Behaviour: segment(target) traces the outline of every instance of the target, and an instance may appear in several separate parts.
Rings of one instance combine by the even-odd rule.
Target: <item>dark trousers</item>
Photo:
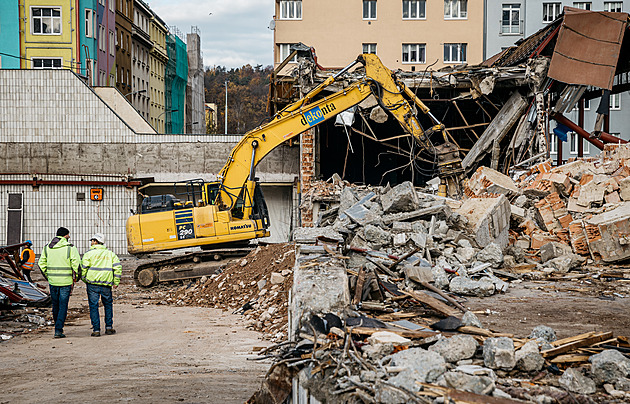
[[[91,284],[87,283],[87,291],[90,313],[90,317],[93,331],[100,331],[99,302],[99,297],[103,304],[105,315],[105,323],[106,329],[111,329],[113,326],[113,303],[112,288],[108,286],[104,286]]]
[[[22,272],[25,278],[31,283],[33,283],[31,276],[31,272],[33,271],[26,269],[22,269]]]
[[[62,333],[67,314],[69,299],[72,287],[71,285],[65,286],[54,286],[50,285],[50,290],[55,328],[55,333]]]

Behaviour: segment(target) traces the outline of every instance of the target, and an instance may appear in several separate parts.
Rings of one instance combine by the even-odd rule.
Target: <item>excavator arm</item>
[[[374,95],[380,105],[394,116],[406,132],[412,135],[422,149],[435,154],[435,148],[418,122],[412,106],[403,95],[407,95],[420,110],[431,118],[436,125],[430,130],[438,131],[443,129],[443,125],[430,113],[428,108],[402,82],[398,82],[392,72],[384,66],[378,57],[372,54],[363,54],[336,75],[330,77],[295,103],[278,112],[272,121],[247,133],[232,151],[227,162],[219,174],[220,188],[219,197],[216,203],[224,210],[231,210],[236,202],[244,184],[246,184],[250,195],[253,189],[255,177],[255,168],[264,157],[282,143],[358,104],[369,96]],[[333,94],[317,100],[312,101],[322,90],[338,81],[340,77],[357,63],[363,64],[365,71],[364,78]]]

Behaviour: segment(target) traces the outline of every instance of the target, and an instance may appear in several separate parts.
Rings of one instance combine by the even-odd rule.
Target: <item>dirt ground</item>
[[[547,325],[555,330],[558,338],[563,338],[591,331],[612,331],[614,335],[630,336],[630,296],[626,291],[630,284],[618,284],[622,297],[601,293],[601,288],[596,285],[581,284],[577,286],[575,282],[530,281],[519,283],[511,283],[508,293],[479,298],[469,298],[463,305],[476,313],[483,325],[497,332],[513,333],[517,337],[527,337],[533,328],[538,325]]]
[[[255,357],[254,348],[266,346],[258,333],[245,329],[242,317],[213,309],[206,308],[151,305],[128,297],[116,300],[114,306],[114,324],[118,334],[112,336],[90,337],[91,330],[88,312],[80,306],[87,307],[84,285],[80,283],[71,296],[72,315],[65,328],[66,339],[53,339],[51,327],[18,336],[0,344],[0,378],[3,388],[0,403],[103,402],[133,402],[167,403],[177,402],[198,403],[207,402],[244,403],[258,387],[270,364],[249,360]],[[123,285],[114,294],[125,296],[134,295],[132,285]]]

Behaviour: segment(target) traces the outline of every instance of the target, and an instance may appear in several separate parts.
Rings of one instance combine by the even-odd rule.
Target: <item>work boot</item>
[[[108,328],[110,329],[106,329],[105,334],[108,335],[112,335],[116,333],[116,331],[112,328]]]
[[[60,338],[65,338],[66,336],[61,332],[55,332],[54,337],[55,339]]]
[[[91,337],[99,337],[101,336],[100,331],[95,331],[91,333]]]

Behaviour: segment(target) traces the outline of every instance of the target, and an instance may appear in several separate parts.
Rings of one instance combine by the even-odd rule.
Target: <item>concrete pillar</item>
[[[300,135],[300,181],[301,187],[300,192],[302,196],[310,189],[315,177],[315,129],[310,129]],[[313,227],[313,209],[312,205],[300,207],[301,215],[301,227]]]

